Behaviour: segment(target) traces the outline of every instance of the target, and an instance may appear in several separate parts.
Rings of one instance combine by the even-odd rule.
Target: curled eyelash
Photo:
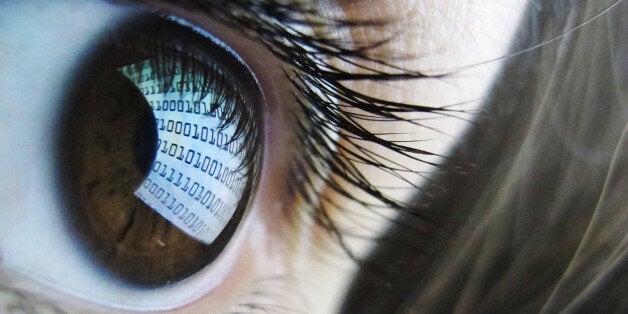
[[[256,163],[258,158],[258,148],[261,142],[259,121],[258,116],[242,88],[236,83],[239,79],[222,69],[219,61],[215,60],[213,55],[205,53],[204,38],[187,38],[183,41],[179,40],[180,36],[175,30],[184,27],[172,22],[167,23],[152,21],[147,21],[140,27],[151,30],[151,35],[147,36],[142,32],[128,32],[123,36],[106,38],[105,41],[111,43],[118,49],[124,49],[150,56],[147,63],[142,63],[131,65],[135,73],[141,73],[147,66],[163,91],[193,92],[194,101],[206,101],[210,105],[201,113],[207,116],[219,116],[221,122],[217,127],[218,131],[223,131],[229,127],[234,126],[233,136],[224,145],[236,144],[235,155],[242,161],[235,172],[246,173],[253,175],[253,171],[257,171]],[[174,82],[175,73],[180,69],[181,82]],[[188,32],[195,31],[188,28]]]
[[[390,63],[373,51],[391,40],[395,35],[375,43],[351,43],[337,35],[357,27],[385,27],[389,22],[384,19],[348,21],[340,18],[324,17],[316,8],[301,1],[239,0],[235,1],[185,1],[177,3],[188,9],[202,12],[259,41],[287,66],[283,71],[293,87],[294,100],[301,109],[295,118],[298,126],[298,142],[302,143],[304,152],[292,161],[291,192],[304,201],[307,213],[335,239],[349,255],[353,256],[349,245],[345,243],[345,235],[362,236],[360,232],[354,233],[342,228],[332,213],[350,210],[359,213],[358,207],[377,215],[386,207],[398,213],[433,222],[439,219],[422,212],[420,205],[397,198],[386,192],[394,188],[378,186],[367,178],[362,167],[375,168],[401,181],[408,189],[421,190],[416,181],[416,175],[429,180],[425,175],[394,160],[400,158],[422,163],[443,170],[443,164],[435,159],[447,160],[446,157],[418,148],[416,144],[421,140],[398,141],[387,139],[390,134],[373,132],[363,125],[371,121],[386,122],[401,122],[421,126],[421,121],[407,118],[402,115],[419,113],[445,117],[462,111],[446,107],[431,107],[382,99],[370,96],[350,87],[347,83],[365,81],[384,82],[402,80],[439,79],[447,74],[432,75],[402,68]],[[320,198],[320,182],[336,196],[349,202],[340,203],[328,197]],[[304,26],[316,28],[316,35],[305,31]],[[299,215],[288,211],[289,216]]]

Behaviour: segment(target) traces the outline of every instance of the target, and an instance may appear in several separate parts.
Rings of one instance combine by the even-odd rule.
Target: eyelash
[[[143,25],[143,29],[151,28],[151,36],[145,38],[142,32],[129,32],[126,37],[110,39],[116,47],[142,53],[150,56],[149,63],[152,73],[156,73],[158,85],[163,86],[163,90],[173,89],[172,72],[174,68],[182,68],[181,78],[200,78],[200,80],[193,80],[192,85],[186,83],[186,87],[198,92],[198,100],[204,99],[208,96],[209,107],[203,114],[208,116],[217,114],[221,115],[221,124],[216,127],[221,131],[235,124],[235,130],[232,138],[225,145],[235,142],[239,144],[235,154],[237,158],[243,157],[240,167],[234,171],[244,171],[254,178],[259,170],[257,166],[258,153],[249,153],[258,151],[261,140],[259,130],[261,126],[255,108],[249,104],[243,95],[244,91],[233,83],[238,80],[219,67],[212,55],[203,53],[203,47],[198,47],[190,43],[182,44],[176,40],[178,34],[172,31],[173,26],[180,27],[175,21],[168,24],[152,23],[149,27]],[[142,71],[141,67],[135,71]]]
[[[240,0],[236,1],[188,1],[175,4],[187,10],[204,13],[255,40],[259,40],[267,49],[288,66],[284,71],[294,90],[294,100],[302,113],[295,117],[298,125],[298,138],[304,144],[304,151],[292,162],[292,194],[305,202],[304,211],[335,240],[350,257],[355,259],[352,249],[345,241],[345,236],[355,236],[340,227],[332,216],[330,206],[342,211],[349,209],[328,199],[319,202],[317,182],[323,182],[336,194],[368,211],[377,213],[379,208],[386,206],[400,214],[412,216],[429,223],[438,220],[421,211],[419,204],[403,202],[387,195],[383,187],[374,186],[355,166],[359,164],[377,168],[401,179],[411,188],[420,190],[419,186],[404,179],[404,173],[418,173],[399,164],[389,164],[390,159],[374,149],[365,147],[364,142],[373,144],[389,153],[424,163],[436,168],[445,168],[442,164],[429,161],[426,157],[448,158],[398,142],[391,141],[364,128],[360,123],[375,120],[382,122],[405,122],[421,127],[421,123],[401,116],[410,113],[423,113],[451,117],[455,113],[466,112],[445,107],[429,107],[386,100],[366,95],[343,84],[347,82],[366,81],[381,82],[403,80],[438,79],[446,75],[430,75],[401,68],[371,55],[372,50],[389,40],[368,44],[354,43],[349,45],[340,38],[325,34],[336,34],[357,27],[386,27],[388,21],[368,20],[350,21],[324,17],[304,3],[281,4],[274,1]],[[356,195],[362,191],[385,206],[363,201]],[[318,35],[308,35],[298,30],[303,25],[316,27]],[[447,165],[447,171],[460,171],[465,166],[454,161],[454,166]],[[343,70],[331,64],[330,60],[337,61],[352,70]],[[288,217],[297,217],[301,213],[285,212]],[[358,188],[357,193],[346,188],[343,184]],[[372,64],[387,70],[378,70],[367,64]]]
[[[217,18],[232,27],[252,37],[257,38],[277,57],[293,69],[284,70],[295,91],[294,95],[303,115],[297,116],[299,140],[304,144],[305,152],[293,162],[292,193],[305,200],[307,213],[332,236],[350,257],[355,258],[351,248],[344,239],[351,234],[341,228],[332,217],[330,206],[343,211],[349,209],[328,199],[319,202],[316,182],[321,180],[338,195],[360,206],[364,210],[376,212],[381,205],[360,201],[357,193],[364,192],[379,202],[401,214],[406,214],[428,222],[437,220],[421,212],[417,204],[403,202],[387,195],[383,189],[371,183],[356,166],[360,164],[375,167],[401,179],[413,189],[420,189],[415,183],[405,180],[403,174],[416,172],[401,165],[388,163],[389,159],[374,149],[365,147],[364,142],[375,144],[387,152],[425,163],[435,168],[444,168],[441,164],[428,161],[424,156],[446,158],[399,142],[391,141],[364,128],[361,123],[373,120],[388,122],[404,121],[420,127],[421,123],[404,118],[401,114],[421,112],[441,116],[449,116],[460,111],[443,107],[428,107],[385,100],[369,96],[347,87],[342,83],[360,81],[386,81],[440,78],[445,75],[430,75],[404,69],[369,55],[372,49],[388,41],[367,44],[355,43],[349,47],[339,38],[329,35],[309,35],[297,30],[302,25],[316,26],[318,32],[324,34],[337,34],[355,27],[385,27],[388,22],[375,20],[345,21],[321,17],[316,10],[303,5],[284,5],[271,1],[242,0],[225,2],[218,6],[229,10],[212,11],[210,4],[205,8],[208,14]],[[329,60],[339,61],[353,71],[333,66]],[[360,191],[354,192],[342,186],[347,183]],[[383,67],[386,71],[380,71],[365,63]],[[244,14],[239,12],[255,12],[255,16]],[[449,171],[464,166],[455,164]]]

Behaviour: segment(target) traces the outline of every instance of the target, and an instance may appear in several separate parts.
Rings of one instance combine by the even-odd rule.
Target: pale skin
[[[279,293],[274,304],[282,305],[281,295],[287,291],[292,303],[284,306],[310,312],[325,313],[334,312],[356,267],[332,249],[337,258],[321,257],[316,251],[333,245],[320,240],[321,231],[313,224],[296,222],[285,217],[283,211],[301,206],[300,202],[291,198],[286,191],[287,164],[275,161],[289,159],[294,152],[278,148],[294,146],[292,108],[286,101],[290,96],[280,62],[260,45],[203,15],[151,0],[148,5],[182,18],[197,26],[215,34],[240,55],[257,77],[266,100],[264,161],[258,190],[249,210],[232,240],[220,257],[197,276],[195,289],[189,297],[156,305],[137,305],[132,298],[121,300],[95,300],[61,284],[54,277],[42,279],[43,271],[30,271],[2,264],[7,257],[4,246],[19,239],[0,232],[0,265],[1,273],[0,308],[26,299],[42,301],[41,307],[52,306],[68,312],[124,312],[134,309],[187,313],[226,312],[237,304],[259,301],[249,293],[260,290]],[[445,105],[466,102],[464,109],[477,109],[500,68],[500,60],[477,65],[505,55],[527,1],[447,1],[427,0],[371,1],[339,1],[321,7],[325,10],[334,10],[348,19],[359,18],[393,17],[397,21],[389,31],[399,36],[379,48],[393,60],[395,56],[416,56],[406,61],[395,63],[403,67],[436,74],[455,73],[446,79],[415,81],[404,81],[386,85],[369,82],[357,83],[352,87],[375,97],[425,105]],[[428,141],[424,148],[444,155],[469,124],[456,119],[440,119],[430,123],[443,132],[439,134],[407,125],[368,125],[374,131],[380,130],[402,132],[400,139],[415,138],[439,139]],[[29,216],[33,207],[41,203],[32,201],[34,192],[23,193],[23,186],[44,185],[32,173],[13,182],[1,181],[0,203],[6,212],[0,213],[0,230],[7,230],[4,224],[16,220],[15,215]],[[62,19],[52,10],[40,10],[41,20],[51,28],[78,27],[91,22],[94,17],[77,14]],[[359,27],[346,35],[354,41],[375,42],[385,37],[385,31]],[[10,152],[0,151],[3,157],[1,165],[13,169],[23,167],[24,157],[21,153],[5,158]],[[25,46],[16,44],[15,36],[2,50],[8,50],[13,62],[22,62],[20,50]],[[383,185],[406,187],[393,178],[383,178],[372,172]],[[0,130],[10,129],[29,113],[24,113],[14,120],[0,123]],[[367,220],[374,235],[386,224]],[[412,193],[406,189],[395,192],[395,197],[403,199]],[[2,64],[0,74],[10,74],[11,68]],[[12,143],[10,139],[2,139],[4,145],[29,145]],[[84,14],[95,14],[95,11],[84,10]],[[27,146],[22,153],[33,153]],[[51,106],[43,101],[37,106]],[[321,196],[328,191],[321,186]],[[364,250],[369,246],[357,243]],[[10,108],[1,107],[3,114]],[[267,278],[282,278],[276,282]],[[8,212],[9,205],[16,210]]]

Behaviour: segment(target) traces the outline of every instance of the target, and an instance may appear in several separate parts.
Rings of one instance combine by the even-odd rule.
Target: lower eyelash
[[[306,313],[308,312],[305,306],[307,303],[305,298],[290,282],[295,279],[288,276],[268,276],[255,279],[243,293],[236,304],[231,307],[228,313],[249,313],[253,312],[282,313]]]

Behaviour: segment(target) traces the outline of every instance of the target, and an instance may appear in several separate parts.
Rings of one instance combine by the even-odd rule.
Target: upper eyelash
[[[368,20],[350,21],[323,17],[315,9],[300,1],[281,2],[272,0],[232,0],[226,1],[188,0],[175,3],[181,7],[206,14],[252,38],[259,40],[272,53],[288,65],[285,75],[294,87],[294,99],[302,111],[297,117],[298,135],[306,151],[293,160],[291,180],[292,193],[306,202],[306,212],[337,241],[350,257],[354,257],[349,245],[345,243],[344,234],[331,216],[331,210],[318,200],[318,191],[315,182],[321,180],[337,194],[356,202],[365,210],[377,211],[382,205],[360,201],[355,192],[347,190],[341,183],[348,183],[390,208],[432,223],[439,220],[420,211],[420,207],[416,204],[395,199],[386,195],[384,188],[372,184],[355,165],[360,163],[383,170],[402,179],[402,172],[417,172],[398,165],[389,165],[383,155],[360,144],[365,141],[373,143],[391,153],[427,163],[434,167],[443,168],[441,164],[426,160],[420,156],[446,157],[399,142],[389,140],[362,127],[360,123],[373,119],[381,121],[403,121],[419,125],[421,123],[403,118],[398,114],[416,112],[432,114],[436,116],[447,116],[455,112],[465,112],[445,107],[429,107],[386,100],[368,96],[345,86],[342,82],[355,81],[383,81],[417,79],[442,78],[447,74],[432,75],[400,68],[372,54],[372,50],[393,38],[370,44],[353,43],[349,44],[332,35],[340,31],[362,26],[383,27],[390,22],[385,20]],[[315,25],[319,34],[309,35],[298,30],[301,25]],[[341,139],[361,152],[361,157],[354,154],[352,149],[342,147],[333,137]],[[344,70],[331,64],[330,59],[339,61],[350,70]],[[410,188],[421,190],[414,182],[406,182]],[[350,112],[342,107],[347,105],[359,110]],[[386,70],[379,70],[369,65],[370,62]],[[341,204],[330,204],[344,210]]]
[[[189,42],[182,48],[180,42],[176,42],[177,34],[171,34],[171,27],[177,23],[172,21],[167,25],[153,22],[150,26],[153,35],[145,36],[140,32],[131,32],[125,37],[114,36],[104,39],[120,49],[126,49],[145,54],[149,57],[149,65],[154,73],[157,73],[156,82],[166,90],[170,89],[174,83],[172,73],[173,69],[178,68],[182,69],[181,77],[198,78],[189,87],[197,93],[196,97],[199,101],[208,97],[209,107],[203,114],[208,115],[221,114],[221,121],[217,128],[223,130],[233,125],[235,129],[231,139],[225,145],[235,142],[239,142],[236,154],[242,161],[236,172],[244,171],[254,177],[258,170],[257,163],[258,156],[257,152],[261,142],[259,121],[256,117],[255,109],[247,101],[242,90],[234,84],[229,83],[237,80],[221,69],[211,55],[202,53],[202,47],[190,46]],[[194,32],[193,28],[187,31]]]

